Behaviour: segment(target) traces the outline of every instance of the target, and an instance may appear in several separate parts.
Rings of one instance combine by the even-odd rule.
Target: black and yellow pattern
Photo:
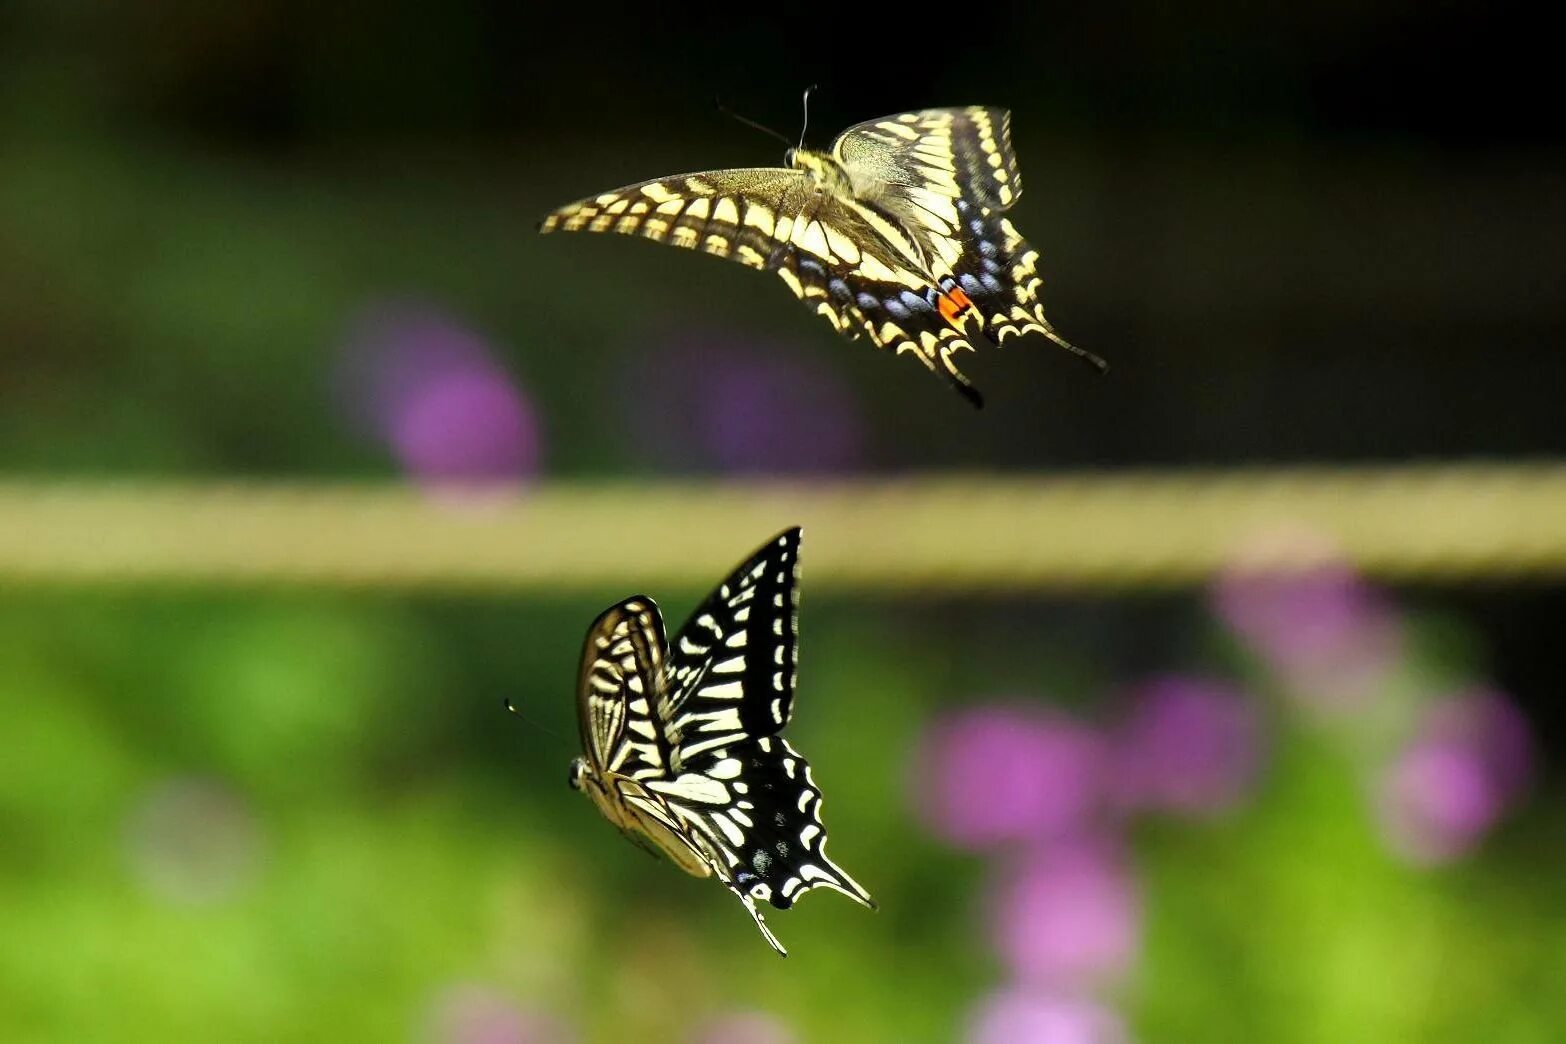
[[[694,612],[671,644],[666,641],[661,616],[651,599],[636,596],[608,609],[590,628],[584,648],[578,706],[584,755],[572,763],[571,784],[587,793],[601,814],[633,841],[697,877],[715,876],[738,897],[772,947],[785,954],[757,907],[758,900],[786,909],[811,888],[829,887],[873,908],[869,894],[826,856],[820,794],[807,763],[779,734],[791,717],[797,650],[796,592],[800,529],[782,533],[735,570]]]
[[[613,231],[698,250],[779,274],[791,291],[844,335],[916,357],[979,406],[981,397],[955,365],[955,353],[1026,332],[1038,332],[1103,368],[1102,361],[1059,338],[1044,316],[1039,297],[1038,255],[1002,215],[1021,194],[1020,175],[1010,141],[1010,113],[998,108],[972,107],[907,113],[857,125],[842,133],[827,153],[791,149],[787,167],[720,170],[658,179],[614,190],[558,209],[544,219],[540,231]]]

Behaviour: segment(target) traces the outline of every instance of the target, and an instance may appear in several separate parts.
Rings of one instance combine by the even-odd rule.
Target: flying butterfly
[[[855,125],[842,133],[827,152],[790,148],[783,167],[727,169],[661,178],[619,188],[559,208],[544,218],[539,231],[619,232],[731,259],[752,268],[776,272],[797,297],[849,339],[867,338],[878,347],[912,355],[933,372],[942,375],[976,407],[982,397],[957,367],[956,354],[1019,334],[1037,331],[1104,371],[1105,361],[1063,340],[1048,322],[1039,299],[1038,255],[1004,215],[1021,194],[1020,172],[1010,141],[1010,112],[1003,109],[975,106],[909,112]]]
[[[826,856],[821,794],[806,760],[779,735],[791,718],[797,659],[797,574],[801,529],[792,527],[758,550],[701,603],[670,645],[656,604],[646,596],[629,598],[603,612],[588,630],[581,663],[577,709],[584,754],[571,763],[570,786],[586,792],[602,815],[635,842],[696,877],[715,876],[740,900],[775,951],[787,955],[756,905],[759,900],[785,910],[812,888],[832,888],[873,909],[871,896]]]

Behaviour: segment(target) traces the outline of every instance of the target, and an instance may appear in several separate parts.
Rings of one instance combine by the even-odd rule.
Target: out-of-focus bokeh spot
[[[468,982],[449,986],[440,992],[431,1002],[420,1044],[571,1044],[579,1038],[559,1018],[522,1006],[498,989]]]
[[[494,351],[484,340],[453,318],[427,305],[390,300],[365,307],[351,322],[342,345],[338,381],[349,415],[364,432],[382,441],[412,478],[436,488],[471,488],[511,483],[535,475],[542,458],[540,423],[531,404]]]
[[[761,1012],[733,1012],[716,1016],[699,1027],[694,1038],[694,1044],[795,1044],[800,1039],[780,1018]]]
[[[1427,706],[1413,736],[1384,769],[1376,789],[1380,818],[1389,845],[1398,854],[1417,864],[1443,864],[1470,853],[1521,794],[1530,774],[1533,741],[1514,705],[1503,695],[1488,689],[1446,698]]]
[[[263,834],[251,810],[237,793],[213,780],[186,778],[163,781],[151,787],[136,803],[127,820],[125,830],[127,854],[136,879],[150,893],[163,900],[183,904],[203,904],[231,900],[243,895],[263,868],[265,849]]]
[[[1062,995],[1025,988],[1013,988],[998,991],[986,997],[973,1013],[966,1039],[969,1044],[1129,1044],[1130,1038],[1123,1020],[1113,1010],[1091,1000],[1069,994]]]
[[[1297,696],[1326,713],[1350,713],[1372,697],[1386,670],[1397,655],[1400,632],[1382,597],[1316,537],[1301,532],[1273,538],[1294,540],[1301,546],[1300,559],[1316,557],[1319,565],[1283,572],[1250,565],[1242,558],[1222,573],[1213,587],[1217,613],[1253,652],[1263,658]]]
[[[691,467],[737,475],[784,474],[823,474],[859,470],[869,461],[868,434],[853,392],[829,364],[826,351],[730,331],[698,327],[690,333],[649,337],[621,377],[629,427],[622,436],[627,446],[652,465],[681,471]]]
[[[997,951],[1014,980],[1041,988],[1077,992],[1088,986],[1111,985],[1125,978],[1132,969],[1139,948],[1140,924],[1136,892],[1117,842],[1099,837],[1076,837],[1039,845],[1009,860],[991,894],[992,937]]]
[[[1254,786],[1264,751],[1256,701],[1223,680],[1198,676],[1170,675],[1148,680],[1133,693],[1130,713],[1115,735],[1113,785],[1120,800],[1130,808],[1162,809],[1199,816],[1227,812],[1246,799]]]
[[[1018,700],[956,713],[934,726],[910,769],[917,782],[918,809],[936,834],[955,846],[980,849],[1003,843],[1043,839],[1081,830],[1104,801],[1108,752],[1105,740],[1075,721],[1030,707]]]

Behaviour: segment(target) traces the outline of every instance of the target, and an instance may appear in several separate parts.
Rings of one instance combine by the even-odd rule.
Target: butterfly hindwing
[[[867,264],[847,270],[835,269],[809,256],[796,256],[790,269],[779,272],[806,305],[851,339],[866,338],[878,347],[898,354],[911,353],[927,368],[951,381],[958,391],[978,406],[983,400],[957,366],[956,353],[987,343],[980,322],[971,321],[967,301],[950,278],[934,283],[911,270],[893,271],[882,265],[874,266],[875,276],[867,274]]]
[[[742,814],[738,844],[729,839],[734,860],[722,875],[730,888],[787,909],[802,893],[816,887],[831,887],[870,907],[875,907],[868,893],[826,856],[826,832],[821,816],[822,792],[815,786],[809,764],[781,736],[747,741],[726,750],[727,758],[739,763],[739,777],[746,783],[745,803],[728,814]]]

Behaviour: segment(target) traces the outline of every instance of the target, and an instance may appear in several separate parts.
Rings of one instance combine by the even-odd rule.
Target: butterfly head
[[[577,757],[572,761],[569,772],[568,782],[572,789],[579,791],[583,790],[586,783],[591,774],[587,761],[584,757]]]
[[[785,163],[790,167],[809,173],[819,188],[837,185],[845,180],[842,170],[830,154],[811,151],[803,148],[792,148],[785,153]]]

